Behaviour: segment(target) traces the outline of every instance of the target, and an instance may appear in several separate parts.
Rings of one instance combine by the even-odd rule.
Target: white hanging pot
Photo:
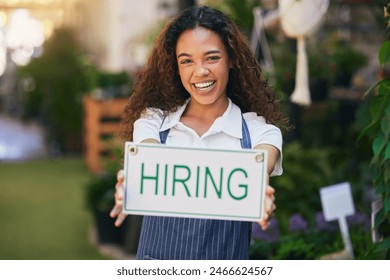
[[[295,88],[289,99],[295,103],[300,105],[307,106],[311,104],[308,74],[308,64],[305,43],[305,38],[315,31],[321,23],[329,5],[329,0],[279,0],[279,7],[281,24],[283,29],[287,36],[297,39],[297,60],[295,82]]]

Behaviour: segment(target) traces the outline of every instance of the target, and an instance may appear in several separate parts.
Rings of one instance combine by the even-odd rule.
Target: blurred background
[[[0,259],[133,259],[136,250],[142,217],[131,216],[120,229],[114,228],[108,213],[112,206],[116,172],[121,166],[121,144],[115,138],[121,113],[131,93],[131,89],[158,33],[171,18],[187,7],[206,4],[224,11],[233,18],[247,36],[267,78],[279,95],[283,109],[295,128],[284,132],[284,176],[270,179],[277,192],[277,212],[268,231],[261,231],[254,223],[250,253],[252,259],[314,259],[347,258],[337,222],[325,222],[319,194],[320,187],[345,182],[351,184],[356,213],[347,218],[356,259],[386,259],[386,249],[378,252],[378,244],[373,242],[371,224],[372,204],[380,198],[388,185],[390,149],[387,145],[390,127],[390,110],[386,110],[389,101],[388,66],[389,55],[388,36],[388,0],[331,0],[323,22],[306,40],[309,70],[309,82],[312,102],[308,107],[290,103],[289,98],[294,89],[297,54],[296,40],[287,36],[281,26],[277,0],[272,0],[142,0],[0,0]],[[378,148],[374,145],[374,155],[383,157],[384,171],[380,172],[382,182],[373,169],[373,143],[379,130],[385,134]],[[382,199],[385,205],[379,225],[389,215],[390,201]],[[388,81],[375,88],[376,94],[363,94],[380,80]],[[389,120],[376,123],[380,114],[385,114]],[[372,95],[381,97],[378,102]]]

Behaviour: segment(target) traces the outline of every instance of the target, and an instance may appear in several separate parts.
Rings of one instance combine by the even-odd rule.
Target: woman
[[[282,174],[281,161],[282,138],[280,129],[270,123],[284,122],[274,93],[261,76],[261,70],[248,45],[245,36],[241,34],[237,26],[225,15],[217,10],[206,7],[196,7],[187,10],[170,22],[160,34],[144,69],[140,75],[124,112],[122,136],[125,140],[137,143],[163,143],[168,145],[215,148],[245,148],[264,149],[268,151],[268,174],[278,175]],[[138,259],[248,259],[251,223],[247,222],[201,219],[144,216],[137,256]],[[117,219],[115,223],[118,227],[127,216],[122,213],[123,199],[123,171],[119,171],[115,194],[116,202],[110,216]],[[268,225],[269,219],[275,209],[273,188],[268,186],[266,192],[265,215],[259,223],[265,229]]]

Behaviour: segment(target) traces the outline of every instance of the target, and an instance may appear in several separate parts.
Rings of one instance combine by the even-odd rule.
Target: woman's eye
[[[212,61],[218,60],[221,58],[218,56],[211,56],[207,58],[207,60]]]
[[[181,60],[180,63],[183,64],[188,64],[192,62],[190,59],[183,59],[185,60]]]

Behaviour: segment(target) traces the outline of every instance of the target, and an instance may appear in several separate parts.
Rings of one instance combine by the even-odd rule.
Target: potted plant
[[[110,243],[123,244],[125,236],[125,224],[118,228],[114,226],[114,220],[108,215],[115,203],[114,195],[115,191],[115,185],[117,181],[117,172],[120,168],[120,149],[115,145],[113,141],[108,141],[109,150],[108,153],[112,156],[108,157],[104,165],[104,171],[96,174],[92,174],[90,179],[85,186],[85,202],[86,206],[93,215],[98,237],[100,243]]]
[[[105,243],[118,244],[122,246],[124,251],[131,253],[135,253],[137,250],[139,237],[142,221],[142,216],[129,215],[120,227],[115,227],[114,222],[115,220],[110,217],[109,214],[115,203],[114,195],[115,191],[115,185],[117,181],[117,173],[122,167],[121,161],[122,155],[121,145],[112,140],[107,140],[108,151],[108,155],[105,160],[104,165],[104,172],[93,174],[85,186],[85,204],[92,214],[94,219],[98,238],[100,243]]]
[[[94,174],[86,185],[85,188],[85,200],[87,208],[90,210],[93,216],[99,242],[102,243],[106,243],[123,244],[125,231],[124,225],[118,228],[114,226],[114,220],[108,215],[114,204],[114,196],[116,180],[116,172],[105,172],[102,174]]]

